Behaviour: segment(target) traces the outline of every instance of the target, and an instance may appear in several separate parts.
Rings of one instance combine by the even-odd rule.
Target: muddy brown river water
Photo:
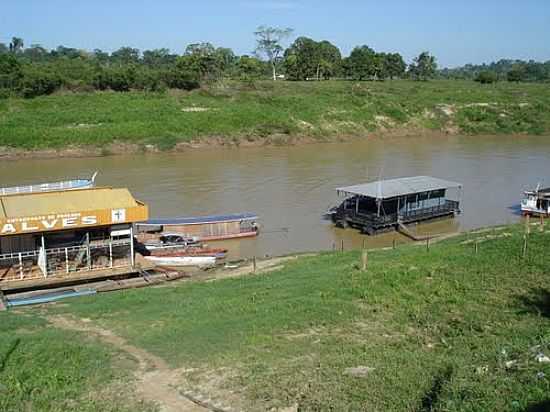
[[[431,175],[463,183],[462,214],[456,218],[418,225],[416,229],[419,233],[443,234],[485,226],[509,223],[520,220],[519,205],[523,190],[542,182],[550,186],[550,137],[528,136],[505,136],[461,137],[435,137],[372,139],[342,143],[312,144],[288,147],[216,148],[173,154],[151,154],[94,158],[0,161],[0,186],[55,180],[89,175],[96,170],[100,171],[97,184],[129,188],[135,197],[148,203],[152,217],[200,215],[250,211],[259,214],[262,233],[258,238],[238,241],[218,242],[228,246],[233,257],[270,256],[340,247],[342,239],[346,248],[360,248],[365,238],[369,247],[390,246],[395,238],[400,243],[408,241],[400,235],[391,233],[368,238],[352,230],[337,229],[321,217],[329,206],[339,203],[334,188],[377,179],[418,175]]]

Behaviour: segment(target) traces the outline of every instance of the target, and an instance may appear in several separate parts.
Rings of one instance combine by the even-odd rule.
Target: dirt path
[[[114,346],[130,355],[138,361],[139,367],[135,374],[137,381],[137,391],[142,400],[158,404],[161,412],[201,412],[221,409],[202,406],[182,395],[178,387],[183,371],[176,369],[171,369],[164,360],[144,350],[129,344],[122,338],[110,331],[93,325],[83,320],[61,316],[51,316],[47,319],[55,326],[59,328],[82,332],[91,333],[97,336],[104,342]]]

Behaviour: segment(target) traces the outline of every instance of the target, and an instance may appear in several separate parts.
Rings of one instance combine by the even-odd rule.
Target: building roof
[[[428,176],[416,176],[414,177],[409,177],[386,180],[346,187],[342,187],[336,189],[339,194],[350,195],[357,195],[379,199],[387,199],[412,194],[452,188],[461,188],[462,184]]]
[[[140,224],[141,225],[159,226],[180,225],[186,225],[209,224],[247,220],[255,220],[259,218],[256,214],[248,213],[244,213],[240,214],[216,215],[209,216],[191,217],[186,217],[162,219],[152,219]]]
[[[149,216],[147,206],[135,199],[127,189],[99,188],[84,189],[53,192],[33,193],[4,196],[0,196],[0,235],[7,235],[25,233],[54,231],[76,227],[97,226],[136,222],[146,220]]]

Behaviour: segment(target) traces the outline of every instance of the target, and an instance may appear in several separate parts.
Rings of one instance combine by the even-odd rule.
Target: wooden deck
[[[0,282],[0,292],[8,292],[16,290],[21,290],[38,289],[48,287],[54,287],[100,279],[105,279],[130,275],[134,275],[140,273],[145,270],[151,270],[155,266],[144,262],[134,268],[129,267],[96,270],[87,272],[83,272],[53,275],[46,278],[37,279],[19,280],[4,281]]]

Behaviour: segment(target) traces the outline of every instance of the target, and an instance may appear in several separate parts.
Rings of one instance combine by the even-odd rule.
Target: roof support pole
[[[86,234],[86,244],[87,262],[87,266],[88,270],[91,270],[91,259],[90,240],[90,235],[88,231]]]
[[[133,269],[135,265],[134,246],[134,242],[133,225],[130,225],[130,252],[131,266]]]
[[[45,244],[45,238],[43,234],[41,236],[41,245],[43,250],[44,256],[44,277],[47,277],[48,275],[47,262],[47,256]]]

